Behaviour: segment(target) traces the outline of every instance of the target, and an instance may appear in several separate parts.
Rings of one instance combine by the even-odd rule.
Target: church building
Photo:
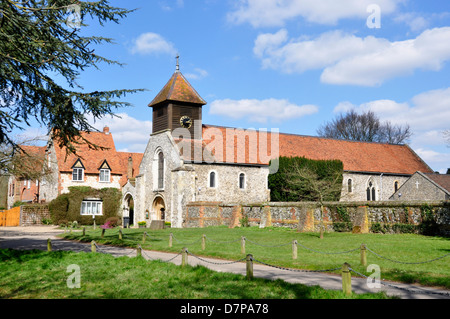
[[[270,201],[270,191],[268,187],[268,176],[277,170],[276,159],[282,156],[298,156],[313,159],[338,159],[344,163],[344,174],[341,197],[341,201],[373,201],[386,200],[399,189],[402,184],[417,171],[432,173],[431,169],[409,146],[388,144],[350,141],[280,133],[274,130],[269,132],[208,125],[202,123],[202,111],[207,103],[197,92],[181,73],[177,63],[177,69],[164,87],[148,105],[152,110],[153,130],[138,170],[140,174],[123,186],[123,217],[133,219],[129,222],[134,225],[145,220],[149,226],[152,221],[170,222],[172,227],[183,228],[188,204],[194,202],[239,203],[262,203]],[[134,216],[128,215],[129,205],[134,205]]]

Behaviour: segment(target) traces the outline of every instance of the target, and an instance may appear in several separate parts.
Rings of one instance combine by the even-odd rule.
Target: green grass
[[[179,253],[183,247],[188,247],[189,251],[200,256],[207,256],[231,260],[242,259],[240,237],[246,237],[246,254],[252,254],[256,259],[269,264],[284,267],[312,270],[334,269],[346,262],[350,264],[353,269],[363,274],[370,275],[365,267],[360,265],[360,254],[359,250],[343,254],[326,254],[346,251],[358,248],[363,242],[370,249],[379,255],[392,260],[409,263],[418,263],[434,259],[450,253],[450,242],[448,238],[423,236],[414,234],[376,234],[326,233],[323,239],[319,239],[317,233],[301,233],[285,228],[270,228],[260,229],[256,227],[230,229],[226,227],[209,227],[200,229],[167,229],[161,230],[139,229],[123,229],[124,239],[118,240],[118,229],[106,230],[104,239],[100,238],[101,230],[87,231],[84,237],[78,232],[66,234],[66,238],[84,241],[88,242],[94,240],[99,243],[121,246],[136,247],[140,243],[144,249]],[[402,264],[381,258],[367,250],[367,265],[376,264],[380,266],[382,279],[408,283],[418,283],[424,285],[442,287],[450,289],[450,256],[429,263],[413,264]],[[292,248],[290,244],[293,240],[298,240],[298,260],[292,260]],[[207,239],[205,251],[201,250],[201,238],[204,233]],[[173,247],[169,248],[169,236],[172,232],[174,237]],[[144,231],[148,234],[145,244],[141,244]]]
[[[325,290],[317,286],[311,287],[298,284],[291,284],[278,279],[274,281],[255,278],[250,281],[241,275],[215,272],[201,266],[183,268],[170,263],[164,263],[160,261],[148,261],[141,257],[115,257],[106,254],[78,253],[63,251],[48,252],[35,250],[21,251],[8,249],[0,251],[0,299],[7,299],[388,299],[384,293],[354,295],[346,296],[340,291]],[[67,281],[72,272],[67,272],[68,265],[79,265],[81,277],[80,288],[68,288]]]

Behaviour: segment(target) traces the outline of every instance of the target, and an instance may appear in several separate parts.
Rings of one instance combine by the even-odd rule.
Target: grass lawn
[[[123,257],[117,258],[106,254],[78,253],[63,251],[50,252],[33,250],[28,251],[0,250],[0,299],[377,299],[388,299],[384,293],[345,296],[341,291],[327,291],[317,286],[311,287],[298,284],[292,284],[279,280],[273,281],[255,278],[250,281],[241,275],[215,272],[200,266],[182,268],[173,264],[159,261],[148,261],[141,257]],[[67,282],[74,283],[70,277],[74,272],[67,271],[70,265],[78,265],[80,272],[80,288],[69,288]]]
[[[340,254],[358,248],[363,244],[379,256],[367,250],[367,265],[376,264],[380,266],[382,279],[408,283],[419,283],[423,285],[442,287],[450,289],[450,255],[432,262],[422,263],[450,254],[450,238],[432,237],[413,234],[378,234],[326,233],[323,239],[319,239],[317,233],[301,233],[285,228],[268,228],[262,229],[255,227],[230,229],[226,227],[209,227],[200,229],[167,229],[161,230],[139,229],[122,229],[123,235],[123,240],[118,239],[119,229],[106,230],[104,238],[101,238],[101,230],[87,230],[84,238],[79,231],[64,235],[66,238],[84,241],[88,242],[94,240],[99,243],[121,246],[136,247],[140,243],[143,249],[172,252],[179,253],[183,247],[187,247],[191,253],[200,256],[207,256],[232,260],[238,260],[245,256],[241,252],[241,236],[246,238],[246,254],[252,254],[254,258],[267,264],[292,268],[314,270],[333,269],[341,266],[346,262],[350,264],[353,269],[363,274],[370,275],[365,267],[360,265],[360,250]],[[292,260],[292,240],[298,240],[298,260]],[[201,237],[206,234],[206,249],[202,250]],[[173,246],[169,247],[169,233],[173,233]],[[144,232],[148,233],[144,244],[141,243]]]

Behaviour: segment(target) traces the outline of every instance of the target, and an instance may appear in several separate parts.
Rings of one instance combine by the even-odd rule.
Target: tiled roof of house
[[[206,103],[181,73],[177,71],[173,75],[168,82],[148,106],[151,107],[165,101],[172,101],[187,102],[197,104],[205,105]]]
[[[20,145],[20,146],[23,151],[24,152],[20,152],[21,159],[22,163],[21,164],[28,169],[32,169],[36,172],[40,172],[42,169],[45,157],[45,152],[46,148],[45,146],[39,147],[41,146]]]
[[[80,159],[85,169],[85,173],[90,174],[98,174],[100,167],[104,162],[106,160],[111,170],[111,174],[117,175],[121,175],[125,183],[127,179],[136,177],[139,173],[139,166],[143,157],[143,153],[121,152],[117,152],[115,146],[112,134],[107,129],[102,132],[81,132],[82,136],[91,143],[102,148],[96,149],[89,147],[87,143],[81,143],[76,146],[77,151],[77,155],[73,154],[67,155],[65,147],[61,148],[56,142],[54,145],[58,162],[58,167],[61,172],[72,172],[73,165]],[[128,176],[128,163],[130,156],[132,159],[133,169],[132,176]]]
[[[400,174],[411,175],[418,171],[432,173],[430,168],[408,145],[399,145],[341,140],[279,133],[279,156],[292,157],[296,156],[319,160],[342,160],[345,171]],[[217,126],[203,125],[203,141],[186,141],[178,147],[184,146],[185,151],[182,157],[186,160],[199,160],[199,158],[194,158],[195,152],[200,150],[204,154],[211,153],[215,157],[214,161],[220,163],[252,164],[267,165],[270,159],[275,157],[276,153],[271,151],[271,133],[267,132],[267,139],[264,143],[263,132],[229,128]],[[260,152],[260,147],[263,147],[267,144],[267,152]],[[203,158],[204,161],[213,162],[211,159]],[[188,144],[191,144],[189,152]],[[227,141],[227,132],[229,136]]]

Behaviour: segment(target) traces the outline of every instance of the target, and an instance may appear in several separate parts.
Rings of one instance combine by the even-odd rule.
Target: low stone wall
[[[42,219],[50,219],[50,214],[48,205],[44,204],[34,204],[32,205],[27,205],[21,206],[20,221],[20,226],[25,226],[42,225]]]
[[[386,201],[384,202],[330,202],[324,203],[323,212],[323,224],[327,231],[350,231],[367,233],[371,231],[388,232],[395,232],[405,230],[409,232],[419,232],[421,225],[432,225],[437,233],[446,236],[450,235],[450,202],[446,201],[438,202],[398,202]],[[302,231],[319,231],[321,223],[321,209],[319,204],[306,202],[284,203],[229,204],[214,202],[192,202],[187,205],[183,222],[183,227],[202,227],[224,225],[231,227],[246,225],[263,227],[288,227]]]

